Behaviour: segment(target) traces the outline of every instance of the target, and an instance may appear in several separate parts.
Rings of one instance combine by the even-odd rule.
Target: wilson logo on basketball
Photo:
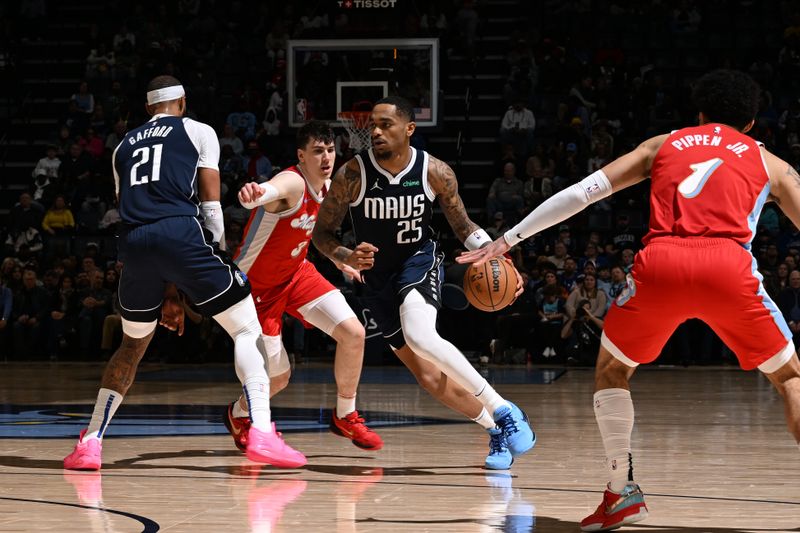
[[[496,293],[500,291],[500,280],[501,274],[500,267],[498,262],[491,262],[492,274],[492,291]]]

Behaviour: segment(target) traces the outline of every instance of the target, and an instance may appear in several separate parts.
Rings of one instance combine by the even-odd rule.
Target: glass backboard
[[[337,114],[342,111],[362,110],[384,96],[396,94],[409,100],[415,108],[416,122],[419,127],[437,126],[438,122],[438,39],[350,39],[346,40],[288,40],[287,87],[289,107],[289,125],[297,128],[312,118],[330,122],[338,127]]]

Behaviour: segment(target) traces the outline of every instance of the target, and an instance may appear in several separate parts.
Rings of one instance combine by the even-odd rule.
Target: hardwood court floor
[[[499,391],[528,411],[540,439],[534,451],[518,459],[510,472],[490,472],[481,468],[488,441],[476,424],[464,423],[407,380],[404,368],[382,369],[359,389],[359,404],[370,418],[389,425],[379,428],[387,446],[378,453],[365,452],[319,428],[336,388],[322,379],[299,379],[274,399],[276,419],[288,442],[307,454],[310,465],[300,470],[280,470],[250,463],[236,450],[218,420],[224,405],[237,395],[237,385],[228,379],[194,380],[191,368],[144,367],[105,439],[103,473],[65,473],[60,466],[91,409],[102,368],[98,365],[45,364],[0,366],[0,531],[115,532],[373,532],[396,531],[430,532],[527,531],[553,533],[578,531],[577,523],[598,505],[604,478],[601,444],[592,414],[592,371],[572,368],[551,384],[496,384]],[[800,452],[784,427],[782,405],[764,377],[731,369],[651,369],[640,370],[632,384],[637,417],[634,438],[636,476],[645,491],[651,514],[645,522],[622,531],[658,532],[755,532],[800,531]],[[505,375],[503,381],[527,381],[533,374],[522,369]],[[211,375],[224,375],[229,369],[215,366]]]

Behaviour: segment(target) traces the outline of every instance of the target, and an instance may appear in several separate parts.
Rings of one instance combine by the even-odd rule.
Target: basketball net
[[[371,145],[371,134],[369,126],[371,111],[344,111],[337,114],[338,118],[348,133],[350,138],[350,147],[356,152],[368,149]]]

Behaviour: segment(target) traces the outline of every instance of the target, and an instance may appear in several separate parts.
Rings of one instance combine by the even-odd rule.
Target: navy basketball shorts
[[[200,221],[193,217],[170,217],[152,223],[120,230],[119,246],[119,259],[123,264],[119,285],[118,296],[121,315],[127,320],[138,322],[151,322],[159,318],[166,284],[172,282],[207,316],[218,314],[246,297],[250,294],[250,286],[245,275],[241,272],[225,253],[210,245]]]
[[[428,303],[439,309],[441,308],[441,286],[444,273],[442,264],[444,256],[436,241],[428,241],[413,255],[407,259],[397,270],[378,272],[370,270],[361,272],[364,282],[359,299],[362,306],[370,310],[372,316],[387,342],[395,349],[400,349],[406,344],[401,327],[400,306],[408,293],[416,289]]]

